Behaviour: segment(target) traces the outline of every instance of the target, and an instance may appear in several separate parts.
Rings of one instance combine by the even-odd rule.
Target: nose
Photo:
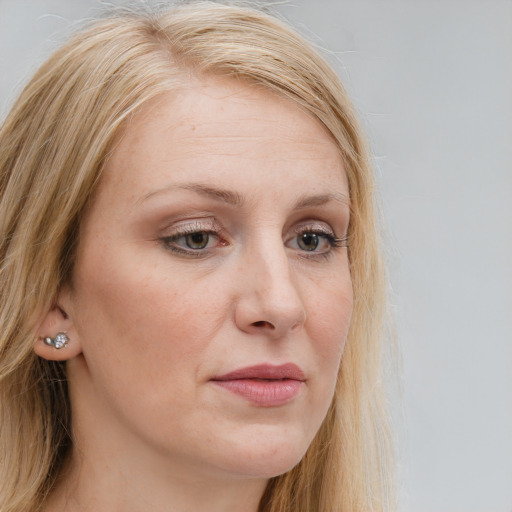
[[[306,312],[299,288],[290,269],[290,262],[281,241],[278,248],[273,250],[250,251],[241,263],[237,281],[239,286],[238,299],[235,306],[235,322],[238,328],[246,333],[263,335],[275,339],[286,337],[290,332],[296,330],[306,322]]]

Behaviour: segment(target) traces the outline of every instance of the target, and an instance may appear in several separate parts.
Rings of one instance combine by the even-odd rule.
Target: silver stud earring
[[[55,337],[56,338],[46,337],[45,336],[44,341],[47,345],[52,346],[57,349],[60,349],[66,346],[69,340],[68,336],[64,333],[63,332],[59,332]]]

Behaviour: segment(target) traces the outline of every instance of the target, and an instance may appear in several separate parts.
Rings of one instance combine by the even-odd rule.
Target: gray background
[[[402,402],[394,403],[396,429],[400,440],[401,512],[512,512],[512,147],[512,0],[316,0],[297,0],[278,8],[304,32],[331,51],[330,56],[345,82],[369,134],[386,220],[386,247],[392,285],[392,300],[402,354]],[[0,0],[0,116],[4,116],[16,92],[45,55],[73,28],[73,21],[89,15],[95,0]]]

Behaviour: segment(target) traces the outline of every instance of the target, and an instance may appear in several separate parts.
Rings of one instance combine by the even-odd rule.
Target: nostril
[[[267,327],[265,328],[275,329],[274,324],[273,326],[270,322],[264,321],[258,321],[253,323],[253,325],[256,327]]]

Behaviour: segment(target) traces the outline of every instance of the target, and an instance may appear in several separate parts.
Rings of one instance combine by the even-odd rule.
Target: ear
[[[82,352],[81,345],[76,334],[72,320],[59,304],[54,304],[50,310],[44,316],[38,330],[38,338],[35,343],[34,350],[38,356],[48,360],[59,361],[69,360],[77,356]],[[46,343],[45,338],[54,338],[59,333],[65,333],[68,338],[66,345],[59,349]]]

